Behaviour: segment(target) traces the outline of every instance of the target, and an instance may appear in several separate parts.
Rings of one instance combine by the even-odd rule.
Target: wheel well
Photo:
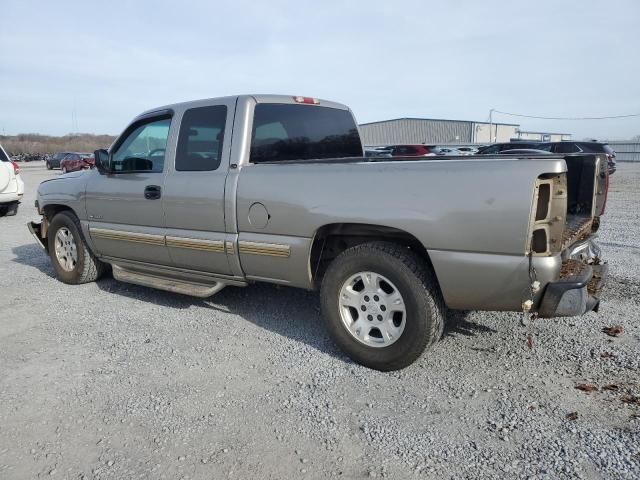
[[[54,216],[60,212],[65,210],[73,212],[71,208],[65,205],[51,204],[53,205],[46,205],[43,209],[44,216],[50,223]]]
[[[343,223],[324,225],[315,234],[310,253],[310,265],[314,288],[318,288],[326,270],[331,261],[347,249],[360,244],[378,240],[388,241],[405,246],[423,258],[433,272],[433,268],[426,248],[416,237],[405,231],[395,228],[371,224]]]

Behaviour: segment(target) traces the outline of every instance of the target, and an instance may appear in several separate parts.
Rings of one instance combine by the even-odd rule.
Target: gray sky
[[[349,104],[360,123],[406,116],[476,120],[487,120],[489,109],[543,116],[595,116],[640,113],[640,1],[600,1],[375,1],[178,1],[1,1],[0,13],[0,131],[9,134],[32,132],[62,134],[74,131],[73,112],[80,132],[118,134],[131,118],[145,109],[172,102],[242,93],[280,93],[320,97]],[[526,130],[549,130],[573,133],[576,137],[625,138],[640,134],[640,118],[585,122],[524,119],[496,115],[493,120],[519,124]]]

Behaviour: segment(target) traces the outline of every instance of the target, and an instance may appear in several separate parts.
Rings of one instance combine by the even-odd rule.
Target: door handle
[[[156,185],[149,185],[145,187],[144,194],[145,199],[155,200],[156,199],[160,199],[161,197],[161,187]]]

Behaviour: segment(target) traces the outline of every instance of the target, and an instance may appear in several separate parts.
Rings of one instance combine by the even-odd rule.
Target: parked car
[[[10,159],[3,147],[0,144],[0,216],[12,216],[17,214],[19,204],[24,194],[24,184],[20,174],[20,169],[18,164]]]
[[[461,155],[473,155],[477,153],[478,152],[478,148],[477,147],[467,146],[460,146],[462,147],[457,147],[458,153],[459,151]]]
[[[545,147],[543,143],[539,142],[507,142],[503,143],[497,143],[490,145],[485,146],[478,149],[477,154],[481,155],[485,155],[489,154],[494,155],[499,153],[504,150],[522,149],[526,149],[543,150],[551,148],[549,146]]]
[[[565,154],[588,153],[598,153],[607,155],[608,165],[608,171],[610,176],[617,170],[616,159],[616,153],[607,143],[594,141],[570,141],[548,142],[541,144],[544,148],[549,150],[554,153]]]
[[[536,149],[514,148],[509,150],[503,150],[498,153],[500,155],[522,155],[526,156],[545,155],[552,155],[554,154],[546,150]]]
[[[320,290],[322,315],[333,340],[354,360],[375,369],[390,370],[406,367],[442,336],[446,309],[535,312],[544,317],[579,315],[597,308],[607,269],[593,240],[605,205],[607,176],[582,173],[606,171],[606,156],[530,158],[486,155],[473,161],[451,158],[400,157],[372,162],[364,156],[355,119],[345,105],[306,97],[259,95],[226,97],[177,104],[148,111],[134,119],[108,150],[96,150],[96,167],[86,172],[74,172],[43,181],[38,188],[36,207],[43,220],[29,223],[31,233],[49,254],[57,278],[70,285],[96,281],[109,263],[116,280],[207,298],[229,285],[244,286],[255,281]]]
[[[410,157],[433,156],[437,154],[434,151],[436,147],[433,145],[429,145],[418,144],[414,145],[394,145],[386,147],[387,149],[391,150],[392,156],[395,157]]]
[[[437,155],[458,155],[462,154],[455,148],[451,147],[434,147],[436,148],[432,149],[432,153],[436,154]]]
[[[95,164],[95,159],[93,154],[87,153],[68,153],[63,159],[60,163],[60,167],[64,173],[72,172],[92,168]]]
[[[61,164],[61,161],[71,152],[60,152],[55,154],[46,160],[46,167],[49,171],[50,170],[54,168],[60,168]]]
[[[375,148],[373,149],[365,149],[364,153],[366,158],[367,157],[380,157],[387,158],[392,157],[392,151],[389,149],[383,149]]]

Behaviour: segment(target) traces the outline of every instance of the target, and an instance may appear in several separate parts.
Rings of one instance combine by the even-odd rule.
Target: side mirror
[[[99,149],[94,151],[95,165],[96,169],[102,174],[109,173],[110,169],[109,160],[109,154],[107,150],[103,149]]]

